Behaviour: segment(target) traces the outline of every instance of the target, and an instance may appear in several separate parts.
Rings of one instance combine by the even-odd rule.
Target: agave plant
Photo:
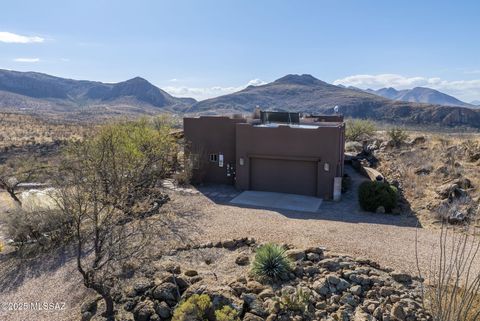
[[[292,267],[292,263],[286,255],[284,248],[278,245],[269,243],[261,246],[257,250],[254,260],[252,264],[251,272],[257,277],[261,279],[265,279],[278,280],[283,278],[291,271]]]

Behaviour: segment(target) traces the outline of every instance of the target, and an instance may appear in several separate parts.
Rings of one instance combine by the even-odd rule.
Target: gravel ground
[[[418,274],[415,251],[416,238],[418,242],[419,264],[423,272],[428,269],[432,260],[432,255],[439,242],[439,231],[421,227],[415,216],[402,214],[396,215],[368,213],[361,210],[358,204],[357,193],[357,186],[364,180],[355,172],[349,170],[349,174],[353,179],[352,189],[344,195],[341,202],[323,202],[318,213],[304,213],[233,206],[217,196],[229,195],[229,187],[215,188],[221,190],[213,197],[207,198],[203,195],[211,196],[213,187],[204,187],[199,190],[204,194],[200,196],[192,196],[190,202],[203,211],[198,216],[198,238],[204,240],[218,240],[230,238],[249,236],[256,238],[259,242],[269,242],[290,243],[298,247],[317,245],[326,247],[329,251],[347,254],[352,256],[365,257],[376,261],[382,265],[414,274]]]
[[[74,261],[70,256],[57,252],[50,255],[44,255],[34,260],[21,260],[14,258],[2,257],[0,261],[0,321],[56,321],[79,320],[79,308],[84,298],[88,293],[82,283]],[[42,305],[47,304],[47,309]]]
[[[438,231],[416,227],[418,223],[415,217],[403,215],[382,215],[366,213],[359,209],[355,191],[361,180],[355,173],[351,173],[355,182],[351,192],[347,192],[341,202],[325,202],[321,205],[319,213],[304,213],[232,206],[227,202],[238,194],[231,186],[207,186],[199,189],[200,193],[195,190],[171,191],[172,201],[165,206],[164,211],[184,214],[183,222],[179,229],[183,231],[184,239],[194,243],[229,239],[250,236],[261,242],[290,243],[300,248],[311,245],[324,246],[330,251],[375,260],[383,266],[416,274],[415,240],[418,233],[418,248],[420,264],[424,271],[428,268],[432,254],[432,249],[438,244],[439,236]],[[39,311],[35,310],[17,311],[0,311],[0,321],[10,321],[75,320],[79,318],[79,307],[88,292],[84,288],[71,256],[57,253],[31,262],[23,262],[19,265],[11,258],[0,254],[0,302],[27,303],[34,302],[65,303],[65,309],[58,311]]]

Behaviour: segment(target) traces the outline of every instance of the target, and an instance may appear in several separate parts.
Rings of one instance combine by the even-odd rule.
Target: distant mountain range
[[[295,111],[314,114],[333,114],[335,105],[339,105],[339,111],[348,117],[365,118],[395,123],[447,126],[460,126],[480,128],[480,110],[470,108],[446,106],[438,104],[398,101],[383,97],[378,93],[371,93],[354,88],[347,88],[326,83],[310,75],[287,75],[270,83],[259,86],[251,86],[234,93],[198,102],[191,98],[180,98],[174,97],[140,77],[117,83],[106,83],[91,81],[66,79],[35,72],[21,72],[0,70],[0,110],[34,114],[51,118],[76,121],[109,119],[114,116],[125,116],[152,115],[161,112],[195,115],[238,113],[250,113],[257,105],[263,109]]]
[[[471,104],[476,106],[480,106],[480,100],[475,100],[470,103]]]
[[[158,88],[142,78],[138,77],[122,82],[112,84],[92,81],[67,79],[34,72],[21,72],[5,70],[0,70],[0,109],[21,110],[25,112],[55,114],[59,113],[88,115],[99,116],[113,114],[155,113],[158,109],[167,110],[183,110],[197,101],[190,98],[177,98]]]
[[[401,101],[410,102],[433,104],[452,106],[469,107],[477,107],[472,104],[469,104],[458,99],[454,97],[433,89],[424,87],[416,87],[412,89],[401,90],[397,90],[394,88],[391,87],[387,88],[382,88],[377,90],[367,89],[366,91],[389,99]]]
[[[257,105],[264,109],[296,111],[317,114],[332,114],[337,104],[341,113],[348,117],[361,118],[367,118],[399,124],[420,124],[446,126],[464,126],[480,128],[480,110],[469,108],[410,102],[398,101],[382,97],[376,94],[366,92],[357,88],[347,88],[330,84],[317,79],[310,75],[287,75],[271,83],[259,86],[250,86],[238,92],[198,102],[191,107],[187,112],[201,114],[209,114],[241,112],[251,112]]]

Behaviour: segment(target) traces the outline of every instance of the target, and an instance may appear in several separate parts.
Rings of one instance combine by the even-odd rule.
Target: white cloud
[[[19,43],[23,44],[28,43],[41,43],[45,41],[45,39],[41,37],[35,36],[28,36],[16,34],[8,32],[0,32],[0,42],[7,43]]]
[[[174,96],[181,97],[190,97],[194,98],[198,100],[202,100],[236,92],[245,88],[248,86],[257,86],[262,85],[267,83],[259,79],[254,79],[249,81],[246,85],[235,87],[236,86],[226,87],[217,86],[207,87],[197,87],[177,86],[173,86],[161,87],[166,91]],[[171,82],[175,82],[179,80],[176,79],[172,79]]]
[[[266,84],[266,82],[259,79],[254,79],[250,80],[247,84],[247,86],[258,86]]]
[[[16,62],[27,63],[35,63],[40,61],[40,59],[38,58],[16,58],[12,60]]]
[[[455,81],[446,80],[436,77],[425,77],[419,76],[411,77],[395,74],[386,74],[370,75],[364,74],[362,75],[354,75],[335,80],[333,83],[337,85],[341,84],[347,86],[354,86],[364,89],[368,88],[375,89],[386,87],[392,87],[398,89],[408,89],[419,86],[432,88],[456,97],[467,102],[477,99],[480,99],[480,79],[468,80],[453,80]]]

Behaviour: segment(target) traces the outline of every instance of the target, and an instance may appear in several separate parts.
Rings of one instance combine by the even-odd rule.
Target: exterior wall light
[[[240,166],[244,166],[244,158],[241,157],[239,160],[239,164]]]
[[[329,163],[327,162],[325,163],[324,164],[324,171],[328,172],[330,168]]]

